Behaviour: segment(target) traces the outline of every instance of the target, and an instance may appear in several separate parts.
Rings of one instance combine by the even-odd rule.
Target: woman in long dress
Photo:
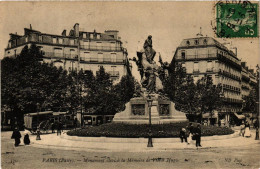
[[[246,122],[245,129],[245,137],[250,137],[251,135],[250,130],[250,126],[248,122]]]
[[[21,134],[18,128],[16,127],[12,134],[11,139],[15,139],[15,145],[14,143],[15,147],[19,146],[20,142]]]
[[[245,125],[243,121],[242,124],[240,126],[240,135],[244,137],[245,131]]]
[[[193,132],[194,127],[193,126],[191,122],[187,128],[187,130],[189,134],[187,140],[187,144],[190,144],[192,140]]]

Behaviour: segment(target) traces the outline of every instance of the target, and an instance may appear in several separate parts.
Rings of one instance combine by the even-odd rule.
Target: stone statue
[[[164,78],[165,72],[164,70],[166,66],[167,68],[167,63],[163,63],[160,54],[159,57],[159,61],[161,64],[161,66],[159,66],[155,63],[154,58],[156,54],[156,52],[152,47],[152,37],[150,34],[147,39],[146,39],[144,43],[143,50],[137,52],[138,61],[136,58],[133,59],[136,63],[138,67],[139,73],[140,71],[141,80],[141,84],[143,88],[145,88],[148,93],[156,93],[163,88],[162,82],[160,78]]]
[[[163,83],[167,84],[168,76],[168,71],[170,70],[170,66],[167,62],[163,62],[159,52],[159,59],[160,67],[155,63],[154,59],[156,55],[156,51],[153,49],[152,42],[152,37],[151,35],[145,40],[142,51],[137,51],[137,60],[134,56],[133,61],[137,62],[136,63],[141,77],[141,83],[142,87],[139,91],[139,96],[138,94],[129,101],[125,106],[125,110],[116,114],[113,119],[113,122],[117,123],[144,124],[149,124],[150,122],[153,124],[174,123],[176,122],[187,121],[186,116],[183,112],[178,111],[175,109],[175,105],[167,96],[163,91]],[[148,105],[149,109],[146,108]]]
[[[149,63],[153,63],[152,62],[156,54],[156,52],[152,47],[152,37],[150,34],[147,39],[145,41],[143,47],[145,51],[146,58]]]

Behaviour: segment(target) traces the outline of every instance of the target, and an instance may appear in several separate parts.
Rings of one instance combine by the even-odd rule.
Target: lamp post
[[[150,95],[148,95],[148,99],[147,100],[148,104],[149,118],[149,132],[148,143],[147,147],[153,147],[152,141],[152,137],[151,134],[152,136],[151,129],[151,109],[153,100],[152,100]]]
[[[40,105],[41,104],[37,103],[37,132],[36,130],[37,133],[36,140],[41,140],[40,135],[39,121],[39,117]]]

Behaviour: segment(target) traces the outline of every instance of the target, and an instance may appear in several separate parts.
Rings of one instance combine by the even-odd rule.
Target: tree
[[[198,105],[197,103],[198,109],[199,111],[200,109],[200,118],[202,118],[202,114],[207,113],[209,113],[211,117],[211,124],[213,124],[212,118],[213,116],[214,110],[218,110],[221,107],[222,103],[221,94],[222,96],[221,87],[222,86],[217,86],[213,84],[212,78],[209,76],[205,75],[203,78],[197,81],[197,91],[198,95],[197,100],[198,98]]]
[[[104,68],[100,66],[100,70],[97,73],[92,83],[89,87],[89,89],[86,97],[85,98],[85,104],[86,110],[88,113],[99,114],[114,114],[115,112],[115,108],[113,104],[115,98],[112,92],[111,92],[113,88],[113,84],[109,74],[105,72]]]
[[[257,112],[257,95],[255,89],[252,89],[249,94],[248,96],[244,96],[243,98],[244,102],[243,110],[241,111],[246,112],[258,113]]]
[[[186,74],[185,67],[184,69],[181,65],[177,64],[178,65],[175,65],[173,70],[169,72],[169,76],[163,81],[163,93],[167,96],[168,96],[171,101],[178,102],[178,98],[176,98],[176,95],[180,95],[181,90],[179,90],[183,84],[185,84],[187,74],[186,76]]]
[[[140,86],[136,80],[131,76],[124,76],[118,84],[114,85],[109,74],[105,72],[104,68],[101,66],[95,77],[91,71],[82,72],[82,70],[78,72],[73,71],[69,73],[61,68],[56,68],[53,64],[41,63],[42,56],[39,50],[39,48],[32,44],[29,49],[27,45],[23,49],[20,55],[15,58],[4,58],[1,63],[2,81],[1,85],[2,101],[2,108],[9,109],[12,111],[13,117],[17,118],[19,123],[23,125],[23,117],[24,113],[28,113],[50,109],[54,111],[60,111],[60,109],[65,108],[70,112],[74,113],[80,109],[85,109],[86,113],[105,114],[114,114],[124,109],[125,103],[135,96],[140,96]],[[37,105],[40,105],[40,109],[37,109]]]
[[[135,84],[136,86],[136,81],[133,76],[127,75],[122,77],[120,82],[114,86],[114,92],[118,93],[120,100],[123,104],[124,104],[130,101],[130,99],[134,97],[136,87]]]
[[[90,83],[85,82],[87,90],[86,95],[83,99],[85,110],[88,114],[89,113],[104,115],[113,115],[118,112],[123,111],[125,108],[125,104],[130,101],[130,99],[134,97],[135,96],[140,96],[140,85],[132,76],[128,75],[122,77],[119,83],[113,85],[113,83],[111,79],[109,74],[104,71],[106,70],[102,67],[100,67],[100,69],[97,73],[95,78],[92,74],[88,74],[85,79],[89,79],[87,81],[92,82]]]
[[[177,64],[175,67],[175,71],[169,74],[164,83],[163,82],[164,88],[164,92],[170,99],[170,100],[175,102],[175,106],[177,110],[184,112],[190,116],[187,117],[192,117],[192,115],[196,114],[197,110],[196,107],[197,101],[196,90],[196,86],[194,83],[192,76],[186,74],[186,70],[181,65]]]
[[[14,118],[16,118],[19,124],[22,125],[23,123],[23,114],[33,112],[40,111],[44,109],[53,108],[57,106],[62,106],[64,103],[64,96],[66,92],[67,86],[67,72],[61,69],[58,69],[51,64],[44,63],[40,63],[42,56],[39,51],[39,48],[32,44],[29,49],[27,45],[23,49],[20,55],[17,56],[17,58],[4,58],[1,63],[2,79],[1,87],[2,99],[2,106],[10,108]],[[41,110],[37,109],[37,104],[40,104]]]
[[[175,102],[175,108],[185,113],[191,122],[196,119],[198,115],[200,116],[199,121],[202,117],[202,114],[206,113],[210,113],[211,117],[213,116],[213,111],[221,107],[222,102],[221,101],[221,87],[213,84],[212,78],[207,75],[201,79],[195,84],[193,79],[191,75],[187,75],[185,69],[179,64],[173,62],[174,66],[171,66],[175,69],[170,72],[169,76],[163,84],[164,86],[164,93],[169,97],[171,101]]]

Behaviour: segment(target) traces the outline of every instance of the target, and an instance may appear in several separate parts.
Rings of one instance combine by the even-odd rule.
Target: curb
[[[147,138],[139,137],[141,138],[124,138],[106,137],[89,137],[71,136],[67,135],[67,133],[66,133],[62,135],[61,134],[61,139],[64,139],[74,141],[92,142],[96,142],[113,143],[145,143],[147,142]],[[224,135],[218,136],[220,135],[210,136],[205,136],[201,137],[201,141],[221,140],[234,138],[239,137],[239,133],[240,132],[236,131],[232,134],[228,135]],[[180,142],[180,138],[153,138],[153,142],[156,143],[178,143]]]

